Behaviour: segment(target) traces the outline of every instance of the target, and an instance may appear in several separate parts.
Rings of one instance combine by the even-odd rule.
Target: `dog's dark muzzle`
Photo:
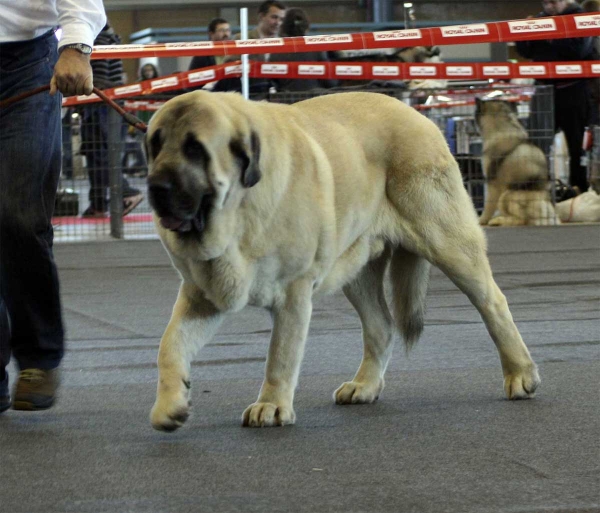
[[[194,230],[201,234],[205,228],[212,202],[213,194],[209,192],[203,194],[195,195],[180,190],[170,181],[151,178],[148,181],[149,202],[160,219],[160,223],[164,228],[181,233],[189,232]]]

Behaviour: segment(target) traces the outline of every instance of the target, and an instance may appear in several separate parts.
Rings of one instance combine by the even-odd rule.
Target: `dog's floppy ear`
[[[484,100],[476,96],[475,101],[476,106],[475,113],[475,121],[477,125],[479,125],[480,119],[483,113],[483,106]]]
[[[253,131],[250,138],[250,155],[243,142],[237,139],[232,140],[230,144],[230,149],[239,162],[240,166],[242,185],[247,188],[252,187],[258,183],[261,177],[261,172],[258,164],[260,157],[260,140],[257,134]]]
[[[482,110],[483,105],[483,101],[480,97],[476,97],[475,100],[476,107],[476,111],[479,112]]]

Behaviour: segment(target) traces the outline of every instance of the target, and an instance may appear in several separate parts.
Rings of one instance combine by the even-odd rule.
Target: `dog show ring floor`
[[[154,431],[148,422],[156,391],[158,346],[177,295],[179,279],[158,239],[55,244],[55,255],[60,274],[67,341],[59,400],[53,409],[37,413],[9,410],[0,415],[0,509],[1,513],[104,512],[275,512],[590,513],[600,511],[600,225],[487,229],[490,259],[496,280],[507,297],[515,322],[539,367],[542,382],[534,400],[511,402],[504,399],[499,356],[477,312],[464,295],[438,270],[432,270],[424,334],[408,356],[397,340],[381,398],[373,405],[335,406],[332,391],[353,376],[363,354],[358,316],[342,293],[316,299],[295,402],[296,424],[282,428],[241,428],[241,413],[257,396],[262,380],[271,324],[268,312],[250,307],[228,318],[213,341],[199,352],[192,366],[192,416],[181,429],[171,434]]]

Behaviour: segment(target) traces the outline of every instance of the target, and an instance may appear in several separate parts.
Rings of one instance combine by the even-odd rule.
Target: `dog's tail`
[[[423,330],[426,298],[430,272],[430,263],[423,258],[398,246],[393,252],[390,267],[390,276],[392,284],[393,300],[393,315],[395,323],[403,338],[407,352],[417,342]]]

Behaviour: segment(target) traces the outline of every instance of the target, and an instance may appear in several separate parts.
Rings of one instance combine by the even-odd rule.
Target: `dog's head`
[[[504,100],[496,99],[486,99],[476,98],[476,103],[475,120],[480,130],[484,129],[485,121],[504,122],[508,119],[514,120],[518,120],[518,112],[516,103]]]
[[[260,181],[261,174],[258,164],[260,153],[260,142],[257,133],[252,130],[247,120],[234,110],[215,93],[198,91],[182,95],[166,103],[152,118],[145,140],[145,147],[149,164],[148,185],[149,201],[164,228],[182,234],[202,234],[213,211],[223,209],[235,192],[252,187]]]
[[[398,60],[401,62],[414,63],[422,63],[438,61],[441,53],[439,46],[416,46],[414,47],[408,47],[399,49],[396,55]]]

